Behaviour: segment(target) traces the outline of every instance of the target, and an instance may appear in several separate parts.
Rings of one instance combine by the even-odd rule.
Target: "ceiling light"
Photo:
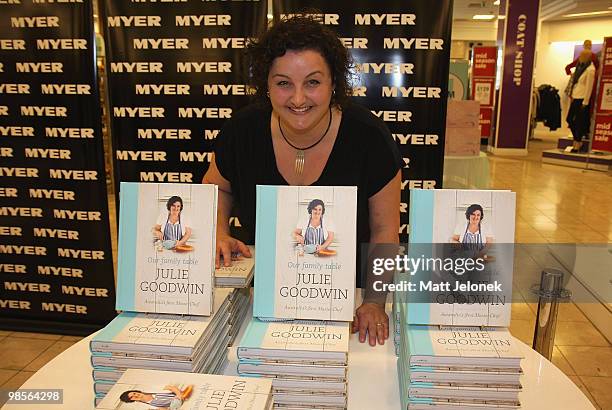
[[[562,17],[575,17],[588,16],[599,15],[608,14],[612,13],[612,11],[606,11],[608,10],[604,11],[598,11],[592,12],[576,13],[563,15]]]
[[[500,0],[495,0],[493,3],[493,5],[500,5]]]
[[[496,18],[498,18],[498,20],[503,20],[507,17],[504,15],[500,15]]]
[[[495,19],[496,16],[492,14],[481,14],[483,15],[477,14],[472,17],[472,19],[477,20],[491,20]]]

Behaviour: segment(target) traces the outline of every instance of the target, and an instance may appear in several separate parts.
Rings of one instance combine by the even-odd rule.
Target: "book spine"
[[[411,204],[409,214],[411,224],[409,238],[409,243],[432,243],[433,237],[433,230],[435,199],[435,194],[434,190],[420,189],[410,189]]]
[[[211,244],[212,242],[212,255],[210,265],[210,288],[209,309],[210,315],[214,314],[214,299],[215,277],[216,236],[218,223],[217,219],[218,195],[218,186],[213,184],[213,205],[211,208],[213,214],[212,217]]]
[[[255,292],[253,310],[254,317],[275,317],[275,272],[276,250],[276,226],[277,204],[277,187],[269,186],[261,186],[257,185],[257,191],[256,206],[257,212],[256,243],[259,245],[256,247],[255,270]]]
[[[122,182],[120,186],[120,213],[118,255],[118,275],[116,310],[134,311],[135,303],[135,282],[136,252],[134,247],[137,242],[138,207],[139,187],[137,183],[128,183]]]
[[[420,255],[422,244],[431,244],[433,240],[433,234],[435,203],[436,194],[434,190],[420,189],[412,189],[410,192],[411,201],[410,205],[409,216],[411,222],[410,226],[409,241],[410,244],[420,244],[415,246],[409,246],[408,254],[412,257]],[[413,324],[430,324],[430,306],[426,303],[410,303],[406,313],[406,323]],[[427,275],[424,271],[419,273]],[[425,250],[431,252],[430,248]],[[419,279],[415,277],[412,281]]]

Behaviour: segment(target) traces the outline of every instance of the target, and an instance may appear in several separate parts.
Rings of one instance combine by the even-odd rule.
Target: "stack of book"
[[[102,410],[114,410],[122,408],[157,408],[191,410],[200,409],[234,409],[267,410],[272,409],[273,405],[270,381],[237,377],[149,370],[140,370],[130,369],[125,372],[109,391],[105,398],[96,401],[96,408]],[[135,403],[142,407],[133,407]]]
[[[395,328],[394,334],[402,409],[515,409],[520,407],[521,354],[516,341],[508,331],[511,307],[515,195],[510,191],[412,190],[410,213],[411,222],[408,255],[413,259],[421,259],[420,271],[396,273],[394,283],[412,282],[419,293],[408,291],[394,293],[393,315]],[[476,292],[462,290],[471,283],[492,285]],[[443,262],[430,267],[422,264],[439,259]],[[470,270],[464,269],[468,262],[477,268]]]
[[[247,314],[251,305],[251,292],[250,288],[237,288],[233,289],[230,295],[230,306],[229,310],[230,312],[228,320],[229,328],[229,346],[233,345],[237,335],[242,325],[247,317]]]
[[[291,186],[257,186],[255,275],[253,317],[238,348],[238,374],[246,376],[272,378],[275,406],[287,408],[309,408],[342,409],[347,407],[347,374],[349,335],[349,323],[353,318],[355,292],[357,187]]]
[[[290,322],[265,322],[253,317],[237,350],[239,360],[238,373],[242,376],[271,378],[275,405],[293,407],[341,409],[347,407],[347,376],[348,354],[349,324],[345,322],[317,321],[298,320]]]
[[[402,316],[402,305],[405,309],[406,297],[406,292],[398,291],[392,292],[392,316],[390,320],[393,325],[393,338],[394,348],[396,356],[400,355],[401,328],[404,320]],[[410,279],[409,275],[405,275],[397,272],[394,275],[394,283],[396,284],[404,280],[408,280]]]
[[[215,293],[214,314],[210,316],[176,315],[148,313],[126,312],[121,313],[103,329],[95,335],[90,343],[91,359],[93,370],[94,390],[97,398],[103,397],[128,368],[200,373],[219,373],[223,369],[227,359],[227,348],[235,336],[236,330],[242,323],[249,303],[248,298],[243,291],[228,289],[216,289]]]
[[[516,341],[505,328],[449,327],[414,325],[405,325],[401,335],[400,354],[398,369],[402,408],[416,408],[417,404],[429,409],[438,408],[449,405],[516,409],[520,406],[519,395],[521,388],[520,377],[522,373],[520,362],[522,357],[516,346]]]
[[[107,394],[127,369],[142,369],[200,373],[218,373],[224,369],[227,359],[227,347],[233,341],[248,310],[250,295],[248,289],[214,288],[214,275],[217,187],[212,185],[121,183],[120,199],[119,254],[116,309],[122,312],[93,338],[90,344],[94,389],[98,401]]]
[[[223,259],[221,259],[221,267],[216,269],[215,270],[215,287],[220,287],[243,288],[250,286],[253,276],[255,262],[254,257],[248,258],[239,256],[237,259],[233,259],[230,267],[223,266]],[[255,250],[253,246],[249,246],[252,255],[255,256]]]

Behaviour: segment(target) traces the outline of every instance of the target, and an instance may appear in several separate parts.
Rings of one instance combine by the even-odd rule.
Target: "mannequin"
[[[595,79],[593,83],[592,95],[596,95],[597,79],[598,72],[599,66],[599,59],[597,54],[592,51],[592,44],[591,40],[586,39],[583,43],[583,49],[591,51],[591,60],[594,65],[595,69]],[[565,71],[568,76],[572,75],[571,69],[575,68],[579,62],[579,58],[577,58],[572,62],[565,66]],[[569,81],[565,90],[566,95],[571,98],[573,84],[571,76]],[[591,112],[594,105],[595,104],[591,104]]]
[[[599,62],[598,58],[596,54],[592,52],[592,44],[591,40],[586,39],[588,40],[584,40],[583,45],[584,50],[589,50],[591,53],[591,60],[595,67],[596,72],[599,67]],[[578,63],[579,59],[580,58],[576,58],[573,62],[565,66],[565,71],[567,75],[571,75],[572,74],[571,69],[576,67]]]
[[[566,120],[571,131],[574,139],[572,152],[578,152],[582,147],[582,141],[583,137],[588,136],[590,125],[590,104],[595,76],[595,67],[592,61],[593,52],[585,48],[581,53],[578,59],[578,63],[570,81],[571,91],[570,96],[572,100]]]

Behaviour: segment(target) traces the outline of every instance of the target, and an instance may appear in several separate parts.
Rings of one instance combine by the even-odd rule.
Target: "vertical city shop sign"
[[[105,0],[103,22],[105,29],[108,82],[116,181],[200,183],[212,157],[212,146],[219,130],[235,111],[248,103],[250,91],[248,87],[244,47],[266,24],[266,3],[257,1],[235,1],[213,2],[192,1],[172,2],[145,2]]]
[[[607,37],[604,41],[602,52],[602,65],[600,81],[598,89],[598,94],[593,135],[592,149],[596,150],[612,152],[612,37]]]
[[[539,0],[512,0],[507,7],[503,52],[503,64],[496,131],[495,148],[525,149],[527,142],[535,50],[535,42],[538,22]]]
[[[2,141],[0,157],[0,273],[2,292],[0,298],[0,328],[7,329],[85,334],[104,325],[114,317],[114,280],[111,247],[96,68],[92,2],[86,0],[77,3],[39,2],[0,2],[0,134]]]
[[[353,100],[369,109],[386,123],[399,147],[405,165],[402,170],[402,179],[400,240],[407,243],[409,188],[441,188],[443,166],[446,111],[448,90],[452,1],[439,1],[434,8],[431,2],[422,0],[415,1],[385,0],[376,1],[274,0],[274,16],[282,18],[312,7],[321,13],[314,16],[323,24],[336,31],[354,58],[359,79],[353,90]]]

